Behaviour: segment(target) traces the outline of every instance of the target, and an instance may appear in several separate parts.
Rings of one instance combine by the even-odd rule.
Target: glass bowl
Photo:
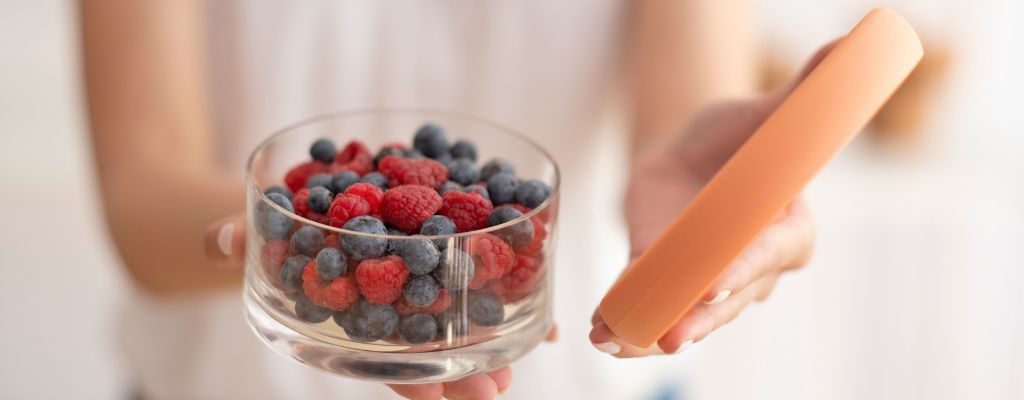
[[[551,326],[552,257],[559,188],[559,169],[549,154],[525,136],[485,120],[449,112],[405,109],[375,109],[334,113],[312,118],[279,130],[255,149],[247,166],[247,233],[244,299],[247,320],[257,335],[278,353],[309,366],[341,375],[388,383],[418,383],[447,381],[499,368],[521,357],[543,340]],[[548,184],[551,190],[546,200],[532,208],[509,204],[491,206],[516,208],[523,214],[496,226],[448,235],[404,236],[389,229],[385,235],[343,229],[343,223],[314,212],[299,217],[293,205],[274,203],[265,191],[288,180],[284,176],[298,164],[311,162],[309,146],[319,138],[331,139],[339,150],[356,140],[365,144],[373,156],[385,144],[402,143],[411,148],[413,134],[427,122],[444,128],[451,142],[461,138],[476,143],[478,166],[495,157],[512,163],[519,182],[532,178]],[[329,281],[317,269],[319,252],[326,247],[336,248],[345,260],[345,273]],[[373,286],[381,263],[389,263],[404,289],[396,298],[393,289],[380,291]],[[419,262],[415,274],[407,264],[417,262],[400,248],[426,248],[428,263]],[[343,149],[332,163],[316,164],[329,173],[348,170]],[[411,298],[405,292],[414,277],[420,282]],[[420,157],[407,149],[398,156],[409,159]],[[432,262],[430,254],[437,254],[437,266],[423,274]],[[363,250],[385,244],[383,253]],[[298,190],[303,181],[292,179],[288,181]],[[375,216],[387,222],[382,210]],[[401,267],[394,267],[394,259],[402,260]],[[304,239],[294,239],[299,231]]]

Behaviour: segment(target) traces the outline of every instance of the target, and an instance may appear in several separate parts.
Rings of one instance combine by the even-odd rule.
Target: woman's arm
[[[638,0],[634,2],[630,32],[630,53],[629,78],[633,99],[633,158],[643,155],[681,133],[681,129],[697,110],[712,102],[753,95],[756,91],[759,65],[750,6],[747,1],[722,1],[706,0],[684,1]]]
[[[200,240],[207,225],[216,218],[237,212],[244,199],[241,182],[220,172],[214,164],[204,79],[204,49],[203,2],[196,0],[155,1],[117,0],[82,0],[79,4],[84,70],[90,127],[107,221],[116,246],[133,279],[141,286],[153,292],[167,294],[227,286],[240,281],[240,271],[213,268],[204,254]]]

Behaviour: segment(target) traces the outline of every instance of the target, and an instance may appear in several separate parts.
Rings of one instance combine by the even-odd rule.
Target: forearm
[[[759,65],[754,38],[750,5],[745,1],[719,1],[707,0],[681,1],[637,0],[634,4],[629,47],[631,64],[627,68],[633,104],[633,157],[637,158],[678,134],[695,111],[711,102],[753,94],[756,89]]]

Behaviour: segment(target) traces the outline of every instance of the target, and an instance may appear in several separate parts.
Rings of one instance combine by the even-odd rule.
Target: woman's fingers
[[[444,396],[449,399],[456,400],[489,400],[494,398],[498,393],[497,385],[493,378],[486,374],[474,375],[455,381],[443,383],[444,389]]]
[[[242,214],[223,218],[215,222],[208,227],[205,234],[204,243],[206,255],[212,260],[227,267],[241,267],[244,261],[245,239],[245,220]]]
[[[664,354],[662,350],[656,345],[646,348],[637,347],[619,340],[603,321],[599,319],[594,325],[589,336],[594,347],[603,352],[619,358],[631,358],[655,355]]]
[[[512,385],[512,373],[510,368],[506,366],[484,374],[473,375],[456,381],[432,384],[392,384],[388,386],[399,395],[412,400],[435,400],[443,398],[455,400],[489,400],[506,391]]]
[[[791,204],[777,221],[773,223],[750,245],[733,262],[705,294],[702,300],[707,304],[716,304],[726,300],[730,295],[743,290],[748,285],[766,275],[803,266],[810,258],[814,244],[815,232],[814,222],[802,199],[797,199]]]
[[[507,366],[488,373],[486,374],[494,381],[497,391],[499,394],[503,393],[508,390],[512,383],[512,370]]]
[[[433,383],[431,384],[392,384],[388,385],[394,392],[401,396],[411,400],[441,400],[444,393],[444,388],[442,384],[438,383]]]

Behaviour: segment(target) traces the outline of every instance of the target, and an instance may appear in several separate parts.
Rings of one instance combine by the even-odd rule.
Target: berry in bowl
[[[483,120],[451,113],[413,110],[371,110],[330,114],[284,128],[256,148],[249,161],[247,179],[247,255],[244,297],[248,322],[260,338],[279,353],[307,365],[338,374],[389,383],[414,383],[446,381],[499,368],[526,354],[544,338],[551,326],[551,268],[559,182],[558,166],[546,152],[524,136]]]

